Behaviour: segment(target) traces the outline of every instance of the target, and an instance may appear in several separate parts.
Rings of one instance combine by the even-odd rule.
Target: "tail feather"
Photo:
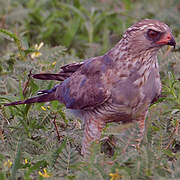
[[[51,73],[47,73],[33,74],[32,77],[36,79],[47,80],[52,80],[63,81],[68,78],[75,72],[83,65],[83,62],[79,63],[74,63],[65,65],[60,68],[61,69],[59,73],[55,74]]]
[[[53,80],[64,81],[65,79],[65,77],[60,74],[52,74],[46,73],[43,73],[39,74],[35,74],[31,76],[36,79],[47,80]]]
[[[4,106],[10,106],[24,104],[29,104],[36,103],[47,102],[51,101],[56,100],[55,93],[56,92],[50,92],[52,93],[44,94],[40,96],[33,97],[23,101],[18,101],[10,103],[4,104]]]

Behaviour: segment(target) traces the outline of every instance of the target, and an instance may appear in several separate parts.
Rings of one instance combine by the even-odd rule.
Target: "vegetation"
[[[180,114],[180,41],[180,5],[178,0],[149,0],[100,0],[96,1],[76,0],[38,0],[12,0],[6,1],[0,0],[0,73],[0,179],[26,179],[68,179],[99,180],[138,179],[151,180],[180,179],[180,132],[179,128]],[[88,160],[81,158],[79,151],[81,147],[82,130],[83,124],[69,113],[62,104],[57,102],[9,107],[3,107],[3,103],[27,98],[36,94],[38,90],[52,88],[56,82],[35,80],[30,77],[30,73],[49,72],[58,72],[60,66],[72,62],[81,61],[86,58],[102,54],[112,47],[120,38],[123,32],[133,23],[145,18],[151,18],[158,19],[166,23],[171,27],[177,43],[176,50],[165,48],[159,53],[159,58],[163,88],[163,97],[155,104],[151,106],[147,122],[146,130],[143,142],[139,148],[131,147],[139,131],[136,126],[131,126],[122,132],[122,125],[112,124],[108,125],[104,131],[101,143],[93,143],[91,150],[91,154]]]

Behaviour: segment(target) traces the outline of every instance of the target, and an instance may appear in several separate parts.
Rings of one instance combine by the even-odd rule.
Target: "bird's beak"
[[[173,36],[169,31],[168,33],[164,34],[160,40],[156,42],[156,44],[161,45],[167,45],[174,46],[174,50],[176,46],[176,44],[175,40]]]

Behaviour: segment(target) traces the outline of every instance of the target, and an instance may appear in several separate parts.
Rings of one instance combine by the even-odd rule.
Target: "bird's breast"
[[[158,69],[153,67],[148,67],[150,68],[144,68],[144,69],[143,73],[138,71],[133,70],[131,74],[125,79],[120,79],[113,85],[111,93],[112,95],[112,102],[115,104],[122,105],[133,108],[135,107],[136,108],[141,106],[141,104],[147,104],[148,107],[153,100],[153,99],[160,95],[161,89],[161,85],[160,81],[159,70]]]
[[[161,83],[160,79],[159,70],[155,68],[151,68],[149,72],[147,77],[144,78],[147,78],[143,85],[142,84],[141,90],[144,95],[145,99],[147,99],[151,102],[159,96],[161,92]]]

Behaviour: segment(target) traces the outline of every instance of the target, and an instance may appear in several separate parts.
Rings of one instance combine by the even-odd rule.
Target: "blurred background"
[[[37,1],[33,0],[25,1],[27,0],[0,0],[0,10],[1,20],[0,27],[8,29],[25,38],[29,46],[35,43],[43,42],[49,46],[57,46],[61,45],[67,48],[68,52],[75,53],[78,57],[83,58],[104,53],[115,43],[119,40],[123,32],[131,25],[141,19],[150,18],[158,19],[168,24],[172,28],[173,34],[177,37],[180,32],[180,4],[178,0],[170,0],[172,1],[164,0],[148,0],[150,1],[142,0],[100,0],[96,1],[76,0],[41,0]],[[3,44],[3,40],[1,37],[1,48],[5,48],[7,44],[6,40]]]

